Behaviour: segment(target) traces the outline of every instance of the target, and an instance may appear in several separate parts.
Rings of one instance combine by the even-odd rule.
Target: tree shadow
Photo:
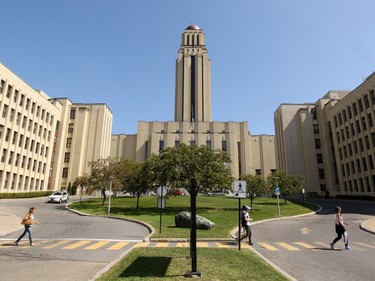
[[[171,262],[172,258],[170,257],[163,257],[139,257],[118,276],[122,278],[131,277],[159,277],[172,277],[170,276],[166,276],[167,270]]]

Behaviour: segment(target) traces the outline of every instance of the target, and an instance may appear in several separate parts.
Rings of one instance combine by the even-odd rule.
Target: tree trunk
[[[100,190],[102,191],[103,200],[102,201],[102,206],[104,206],[106,199],[106,194],[105,189]]]

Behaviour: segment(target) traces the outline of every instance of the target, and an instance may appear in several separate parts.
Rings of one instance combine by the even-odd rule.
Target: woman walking
[[[348,245],[348,234],[345,226],[349,224],[343,220],[341,213],[341,207],[337,206],[335,208],[335,228],[337,235],[337,236],[330,245],[331,249],[335,249],[334,248],[335,243],[339,241],[342,237],[344,237],[345,249],[347,250],[351,250],[351,249]]]
[[[14,243],[15,246],[18,246],[19,241],[28,233],[29,237],[30,246],[34,246],[35,245],[32,241],[32,234],[31,227],[34,223],[38,225],[40,224],[36,221],[35,222],[33,214],[36,208],[32,207],[22,220],[21,224],[25,225],[24,226],[24,231],[21,235]]]

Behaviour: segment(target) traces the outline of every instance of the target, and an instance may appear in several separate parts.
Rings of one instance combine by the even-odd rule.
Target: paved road
[[[106,218],[80,216],[65,209],[64,204],[55,204],[45,203],[45,199],[2,200],[1,207],[18,216],[22,217],[31,206],[36,207],[35,218],[41,225],[32,225],[35,247],[29,247],[27,238],[17,247],[10,245],[23,231],[14,232],[2,237],[2,244],[0,255],[0,262],[1,280],[20,280],[25,279],[43,281],[57,280],[62,281],[78,281],[89,280],[110,263],[116,260],[138,242],[142,242],[149,233],[148,229],[142,225],[128,221]]]
[[[361,222],[375,214],[375,204],[370,202],[338,201],[321,201],[317,202],[325,208],[319,214],[305,217],[266,222],[253,226],[255,249],[270,261],[297,280],[315,281],[324,280],[338,280],[342,281],[351,280],[371,281],[375,279],[375,236],[358,228]],[[350,245],[353,249],[352,251],[344,250],[344,243],[341,241],[336,244],[336,250],[330,250],[329,243],[335,238],[334,223],[334,214],[333,210],[336,203],[343,207],[343,218],[350,223],[348,230]]]

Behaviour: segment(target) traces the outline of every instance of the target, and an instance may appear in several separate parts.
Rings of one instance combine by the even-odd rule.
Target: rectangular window
[[[3,106],[2,115],[3,118],[6,118],[8,110],[8,105],[4,104]]]
[[[10,164],[11,166],[12,162],[14,153],[13,151],[10,151],[8,160],[8,164]]]
[[[70,114],[70,119],[75,119],[76,115],[76,109],[71,109]]]
[[[227,151],[227,142],[228,141],[224,140],[222,142],[222,151]]]
[[[7,153],[7,149],[3,149],[2,152],[1,158],[1,162],[4,163],[5,162],[5,158]]]
[[[68,168],[64,168],[63,167],[62,178],[67,178],[68,176]]]
[[[164,148],[164,140],[160,140],[159,143],[159,151],[162,151]]]
[[[16,144],[18,134],[16,133],[18,132],[14,132],[13,135],[12,144]]]
[[[65,152],[64,163],[69,163],[70,159],[70,154],[68,151],[66,154]]]
[[[210,148],[211,148],[212,145],[211,140],[206,140],[206,146]]]
[[[13,109],[11,109],[9,117],[9,120],[12,122],[14,120],[15,114],[15,110]]]
[[[16,103],[17,101],[17,99],[19,92],[18,90],[15,90],[13,97],[13,102]]]
[[[0,80],[0,94],[2,94],[5,84],[5,81],[4,80]]]
[[[9,85],[8,84],[8,88],[6,93],[6,97],[9,98],[10,98],[12,91],[13,87]]]
[[[21,106],[23,106],[24,98],[25,97],[24,94],[21,94],[19,102],[19,106],[23,107]]]
[[[66,148],[71,148],[72,142],[72,138],[67,138],[66,144]]]
[[[74,126],[75,125],[71,123],[71,124],[68,125],[68,133],[73,133]]]
[[[8,128],[6,132],[5,139],[6,142],[8,142],[10,137],[11,131],[12,130]]]

